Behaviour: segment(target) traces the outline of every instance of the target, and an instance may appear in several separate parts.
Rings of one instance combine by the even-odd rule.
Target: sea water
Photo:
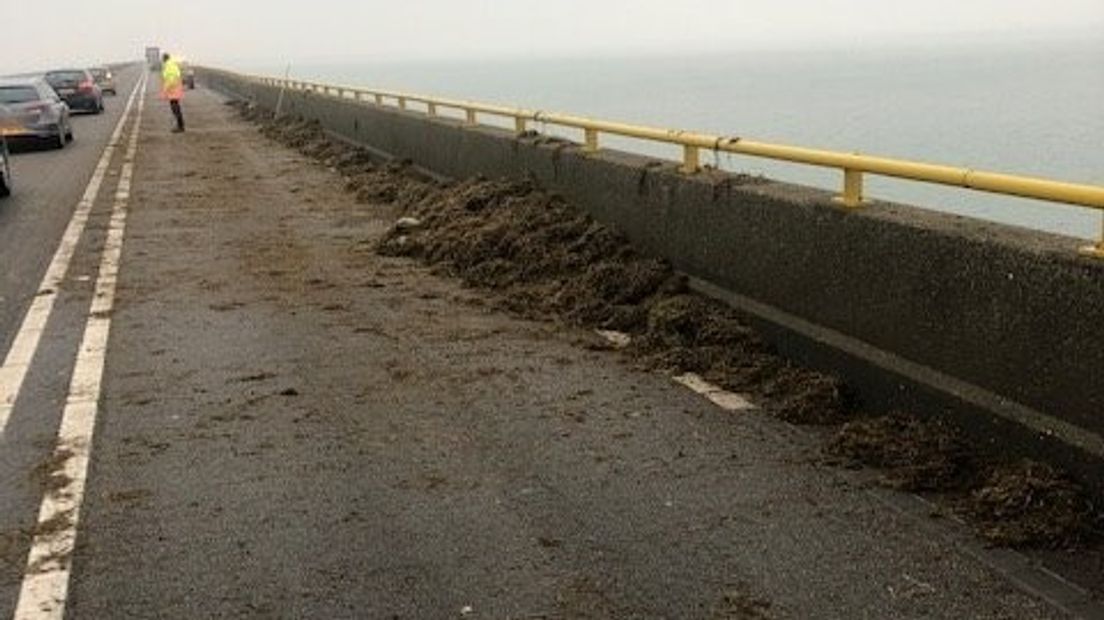
[[[793,145],[863,153],[1104,186],[1104,36],[1098,38],[902,48],[739,52],[673,56],[496,59],[402,62],[363,61],[290,64],[291,77],[487,102]],[[867,175],[866,195],[943,211],[1083,238],[1099,237],[1102,214],[1093,210]],[[841,187],[840,171],[749,157],[703,152],[703,163],[829,189]],[[603,136],[602,145],[677,160],[680,151],[672,146]],[[253,66],[246,68],[280,76],[286,68]],[[577,132],[536,127],[578,140]]]

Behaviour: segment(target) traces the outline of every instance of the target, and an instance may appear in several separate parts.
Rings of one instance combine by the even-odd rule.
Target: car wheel
[[[10,180],[8,176],[4,174],[0,173],[0,197],[5,197],[10,196],[11,193]]]

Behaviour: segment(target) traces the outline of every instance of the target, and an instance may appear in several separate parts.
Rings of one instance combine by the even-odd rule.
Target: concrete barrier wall
[[[447,176],[531,177],[624,232],[646,251],[668,258],[680,270],[714,285],[761,321],[789,326],[778,335],[781,346],[815,363],[832,358],[817,346],[838,341],[865,361],[853,368],[892,369],[900,392],[935,391],[1029,427],[1037,437],[1070,440],[1086,452],[1104,451],[1104,262],[1078,257],[1075,240],[880,202],[853,212],[836,206],[826,191],[711,172],[688,176],[676,172],[674,164],[614,151],[586,154],[574,144],[485,127],[310,93],[287,92],[281,104],[285,113],[318,120],[332,133]],[[274,109],[280,92],[214,73],[201,75],[212,85]],[[893,390],[867,389],[877,406],[895,406]],[[873,379],[847,377],[858,385],[874,385]],[[800,331],[802,344],[784,334]]]

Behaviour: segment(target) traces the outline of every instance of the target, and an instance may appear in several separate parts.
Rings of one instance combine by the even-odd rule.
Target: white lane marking
[[[115,194],[110,223],[95,286],[95,292],[75,366],[52,460],[61,467],[50,473],[51,486],[44,495],[14,617],[18,620],[63,619],[65,611],[71,568],[97,413],[124,235],[136,149],[144,108],[147,78],[143,76],[134,126],[131,131],[118,186]]]
[[[673,378],[676,382],[705,397],[721,408],[727,411],[744,411],[756,409],[755,405],[744,395],[727,391],[706,381],[695,373],[687,373]]]
[[[706,381],[696,373],[686,373],[672,378],[674,381],[705,397],[719,407],[730,412],[754,410],[756,407],[747,396],[727,391]],[[608,341],[616,349],[622,349],[631,344],[631,335],[622,332],[607,330],[595,330],[596,334]]]
[[[33,300],[0,369],[0,439],[4,435],[7,424],[38,346],[65,277],[73,254],[86,226],[90,211],[96,199],[139,89],[136,84],[100,158],[92,176],[77,206]]]

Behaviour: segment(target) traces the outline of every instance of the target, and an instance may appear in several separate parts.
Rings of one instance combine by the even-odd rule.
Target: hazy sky
[[[644,51],[664,53],[767,47],[864,46],[895,42],[921,42],[973,33],[1027,35],[1074,29],[1083,33],[1104,31],[1104,0],[309,0],[97,0],[51,0],[29,3],[24,0],[0,0],[0,15],[5,23],[0,55],[0,72],[43,68],[61,64],[139,58],[146,44],[158,45],[208,63],[275,63],[329,60],[408,59],[497,55],[534,56]]]

